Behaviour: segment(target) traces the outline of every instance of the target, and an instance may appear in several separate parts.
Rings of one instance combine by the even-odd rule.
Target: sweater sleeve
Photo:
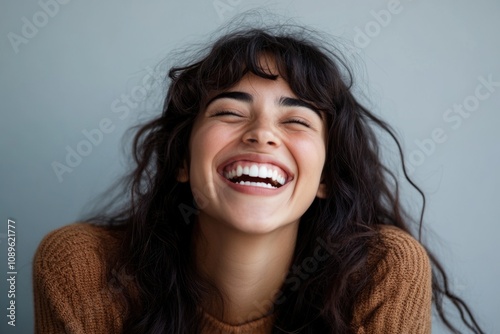
[[[383,243],[386,253],[377,266],[375,276],[375,286],[367,292],[357,308],[354,317],[354,322],[357,326],[357,334],[426,334],[431,333],[432,287],[430,260],[424,248],[408,234],[394,227],[383,227],[381,231]]]
[[[116,300],[113,288],[116,284],[107,278],[106,261],[106,255],[116,244],[105,229],[88,224],[72,224],[51,232],[41,242],[35,254],[33,265],[33,281],[35,316],[35,333],[116,333],[121,332],[121,315],[124,309]]]

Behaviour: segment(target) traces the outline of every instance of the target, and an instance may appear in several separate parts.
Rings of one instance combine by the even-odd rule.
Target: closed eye
[[[285,123],[290,123],[299,124],[309,128],[310,126],[311,128],[311,124],[303,119],[297,118],[292,118],[287,120],[286,119]]]
[[[220,110],[215,112],[209,117],[226,116],[233,116],[242,117],[241,115],[233,111],[227,110]]]

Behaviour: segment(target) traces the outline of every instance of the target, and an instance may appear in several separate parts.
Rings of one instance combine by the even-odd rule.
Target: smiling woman
[[[272,29],[240,29],[221,37],[193,62],[169,70],[170,83],[162,114],[139,129],[134,142],[135,167],[127,177],[128,202],[113,214],[97,215],[86,222],[66,226],[48,235],[39,246],[34,262],[34,278],[36,326],[38,332],[113,333],[430,333],[432,302],[447,327],[455,333],[460,332],[445,316],[443,299],[449,299],[460,313],[463,323],[473,333],[483,333],[466,304],[447,289],[447,277],[435,257],[410,234],[410,219],[401,206],[393,174],[382,164],[372,126],[378,126],[395,138],[389,126],[361,105],[352,94],[352,76],[341,57],[323,42],[317,41],[307,29],[280,26]]]
[[[325,159],[325,125],[319,113],[297,98],[285,80],[279,77],[279,71],[273,65],[268,74],[277,76],[275,80],[266,79],[251,73],[246,74],[240,81],[226,92],[217,95],[209,101],[194,123],[189,145],[190,157],[190,167],[183,172],[186,176],[182,179],[189,180],[192,188],[200,189],[203,194],[211,199],[199,214],[198,221],[213,220],[217,221],[216,227],[223,221],[241,231],[260,233],[269,233],[292,225],[297,229],[300,218],[313,201],[320,188],[320,181]],[[218,233],[224,239],[233,237]],[[206,224],[198,224],[202,229]],[[273,184],[273,173],[276,177]],[[268,179],[268,169],[271,174]]]

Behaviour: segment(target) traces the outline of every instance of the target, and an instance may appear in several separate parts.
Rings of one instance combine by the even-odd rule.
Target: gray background
[[[7,287],[3,278],[0,285],[0,333],[28,333],[33,331],[31,272],[32,257],[41,238],[51,230],[76,220],[87,202],[106,187],[124,169],[120,143],[124,130],[140,118],[154,111],[158,89],[149,88],[148,71],[161,62],[170,51],[191,42],[203,40],[203,36],[243,11],[261,6],[340,37],[352,46],[353,56],[360,59],[356,67],[359,91],[366,95],[370,108],[390,122],[398,131],[412,166],[412,175],[429,197],[425,219],[430,247],[437,251],[449,271],[452,285],[470,304],[488,333],[500,333],[500,267],[498,263],[500,226],[498,217],[500,178],[500,137],[498,133],[500,96],[500,47],[498,35],[500,31],[500,1],[402,0],[397,7],[398,11],[379,23],[375,14],[388,9],[394,1],[260,1],[255,0],[127,1],[67,1],[47,9],[51,15],[43,14],[45,1],[5,2],[0,5],[0,147],[2,155],[0,169],[0,267],[4,276],[7,271],[6,246],[7,218],[15,219],[17,226],[17,315],[15,328],[6,325]],[[51,165],[56,161],[65,164],[67,145],[74,150],[85,137],[82,131],[96,129],[104,118],[109,120],[111,129],[71,171],[58,178]],[[481,77],[498,82],[482,100],[472,98]],[[468,116],[448,120],[450,107],[465,103],[472,110]],[[416,192],[407,190],[404,202],[417,209],[421,202]],[[434,144],[428,142],[434,131],[441,132]],[[25,40],[16,46],[10,40],[14,35]],[[128,107],[121,99],[128,94],[133,98]],[[26,22],[38,24],[37,31],[29,30]],[[436,325],[434,333],[446,333]],[[361,39],[359,31],[363,31],[368,38]]]

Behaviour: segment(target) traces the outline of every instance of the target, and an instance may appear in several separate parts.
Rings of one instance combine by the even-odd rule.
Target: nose
[[[242,141],[247,144],[254,145],[262,145],[274,147],[278,147],[280,144],[280,140],[276,133],[276,129],[273,128],[273,126],[269,120],[256,120],[245,132],[242,137]]]

